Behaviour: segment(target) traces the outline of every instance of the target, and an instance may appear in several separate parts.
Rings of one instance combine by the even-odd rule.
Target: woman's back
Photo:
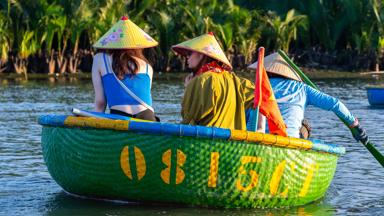
[[[274,78],[270,78],[270,82],[275,95],[276,100],[278,104],[281,114],[287,127],[287,132],[289,136],[296,137],[300,137],[299,133],[304,117],[304,113],[306,106],[307,100],[307,96],[302,82],[295,81],[290,79],[273,77]]]
[[[113,55],[105,53],[99,53],[94,56],[94,63],[98,69],[98,73],[100,74],[102,81],[102,85],[107,104],[109,108],[125,112],[129,114],[134,115],[149,108],[147,107],[152,105],[151,88],[153,73],[152,67],[144,60],[137,57],[133,57],[135,60],[137,68],[135,74],[128,72],[120,79],[112,67]],[[134,95],[127,93],[126,89],[129,89]]]

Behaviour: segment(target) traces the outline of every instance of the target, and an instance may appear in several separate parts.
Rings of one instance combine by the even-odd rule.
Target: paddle
[[[314,88],[318,90],[320,89],[312,82],[309,79],[291,60],[282,50],[278,50],[278,52],[284,59],[299,75],[304,81],[305,83]],[[384,156],[375,148],[373,144],[369,141],[366,143],[365,144],[362,140],[361,142],[375,158],[384,168]],[[351,131],[351,132],[354,136],[359,133],[356,128],[350,128],[348,124],[342,119],[339,116],[339,118]]]
[[[265,50],[264,47],[260,47],[258,51],[258,64],[256,68],[255,75],[255,82],[254,99],[253,110],[251,113],[249,129],[251,131],[257,131],[258,119],[259,109],[261,104],[262,98],[262,89],[261,85],[262,81],[262,71],[261,71],[264,66],[263,61],[264,63],[264,54]]]

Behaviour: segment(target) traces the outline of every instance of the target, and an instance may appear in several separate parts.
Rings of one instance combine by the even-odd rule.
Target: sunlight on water
[[[376,215],[384,211],[384,170],[373,158],[363,146],[353,140],[348,129],[340,123],[337,117],[332,113],[310,107],[306,114],[312,125],[314,137],[330,143],[336,143],[347,147],[347,154],[340,158],[334,179],[325,197],[317,202],[301,207],[282,209],[241,209],[229,210],[171,206],[146,205],[119,203],[80,199],[66,194],[51,178],[43,161],[40,143],[41,126],[37,124],[38,115],[49,114],[69,114],[72,107],[88,110],[93,108],[93,89],[90,80],[74,80],[76,81],[54,83],[46,81],[31,81],[27,83],[15,83],[10,81],[5,85],[0,85],[0,129],[0,215],[166,215],[170,214],[191,215],[330,215]],[[359,119],[380,151],[384,152],[384,109],[370,107],[366,98],[365,86],[374,81],[344,80],[320,80],[316,82],[323,91],[341,99]],[[154,80],[153,89],[154,106],[157,113],[163,122],[180,122],[180,105],[183,92],[183,86],[180,79],[170,79],[168,80]]]

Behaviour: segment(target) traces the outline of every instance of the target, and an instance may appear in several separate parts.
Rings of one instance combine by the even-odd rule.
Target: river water
[[[203,208],[183,206],[167,206],[119,203],[82,199],[66,194],[55,182],[49,174],[43,160],[40,139],[42,127],[36,123],[39,115],[50,114],[69,114],[72,107],[89,110],[93,107],[93,91],[90,79],[59,79],[51,78],[26,82],[14,80],[0,80],[0,215],[159,215],[297,215],[301,216],[318,215],[384,215],[384,168],[380,166],[365,148],[354,140],[349,131],[338,119],[333,113],[311,107],[307,109],[306,116],[312,124],[314,138],[320,139],[332,143],[336,143],[346,147],[347,153],[340,158],[335,176],[324,198],[313,203],[304,206],[284,209],[225,209]],[[324,79],[314,80],[323,91],[342,100],[355,116],[359,118],[362,125],[368,132],[372,141],[380,151],[384,153],[384,108],[369,107],[365,87],[371,84],[383,83],[383,80],[367,79]],[[183,93],[183,86],[181,76],[158,75],[153,82],[153,94],[155,110],[163,122],[180,122],[180,103]]]

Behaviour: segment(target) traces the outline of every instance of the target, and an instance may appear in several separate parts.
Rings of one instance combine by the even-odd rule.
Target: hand
[[[353,127],[356,131],[356,133],[353,133],[353,135],[356,141],[360,141],[364,144],[367,144],[369,142],[369,138],[367,134],[366,135],[366,131],[359,125],[361,124],[358,124],[354,127]]]
[[[193,73],[191,73],[187,75],[184,80],[184,87],[187,87],[188,83],[194,78]]]

